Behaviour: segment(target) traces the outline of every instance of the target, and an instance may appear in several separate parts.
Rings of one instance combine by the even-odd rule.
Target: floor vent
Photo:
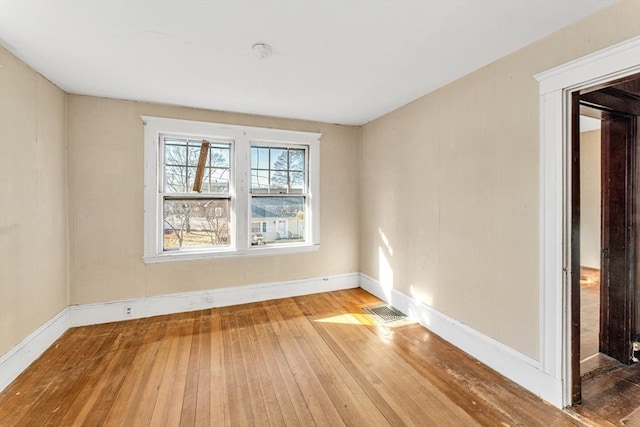
[[[393,307],[385,304],[381,304],[383,305],[378,305],[364,308],[364,311],[372,315],[376,318],[383,323],[389,323],[401,320],[407,319],[407,316],[402,313]]]

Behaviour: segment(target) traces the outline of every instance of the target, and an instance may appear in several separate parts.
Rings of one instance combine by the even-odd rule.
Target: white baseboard
[[[268,283],[159,296],[103,303],[76,305],[67,307],[7,352],[0,356],[0,392],[14,380],[67,330],[72,327],[96,324],[213,308],[283,298],[354,288],[360,287],[360,273],[347,274],[273,283]],[[130,314],[126,314],[127,307],[131,309]]]
[[[540,363],[404,294],[392,289],[387,291],[374,279],[364,274],[348,274],[282,282],[251,285],[102,303],[78,305],[67,307],[7,352],[0,357],[0,392],[5,388],[67,330],[72,327],[126,320],[269,300],[360,287],[417,319],[422,325],[503,375],[557,406],[561,406],[561,396],[556,396],[555,390],[560,390],[557,379],[545,375],[540,368]],[[130,315],[125,312],[130,307]]]
[[[539,362],[491,338],[413,298],[395,289],[386,289],[376,280],[365,274],[361,274],[361,287],[386,302],[418,321],[422,325],[452,344],[466,352],[494,370],[556,406],[561,407],[563,403],[555,391],[560,390],[557,379],[549,377],[542,370]]]
[[[0,356],[0,391],[4,390],[14,380],[67,330],[71,327],[68,314],[69,309],[68,306],[8,351]]]
[[[359,287],[360,275],[356,273],[298,280],[233,287],[158,296],[102,303],[69,306],[71,326],[81,326],[140,318],[242,304],[311,294]],[[130,315],[125,311],[130,308]]]

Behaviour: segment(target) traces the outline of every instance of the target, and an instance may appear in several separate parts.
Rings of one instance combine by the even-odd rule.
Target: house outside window
[[[267,223],[263,221],[252,221],[252,234],[265,233],[266,233],[267,229]]]
[[[319,245],[319,146],[320,134],[151,117],[142,117],[145,128],[145,227],[144,262],[156,262],[220,257],[292,253],[318,249]]]

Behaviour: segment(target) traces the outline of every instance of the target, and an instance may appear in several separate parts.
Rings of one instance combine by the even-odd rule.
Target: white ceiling
[[[358,125],[374,119],[557,30],[614,2],[610,0],[455,0],[387,1],[148,1],[0,0],[0,44],[64,90],[71,93],[172,104],[209,109]],[[273,53],[269,59],[259,60],[250,49],[257,41],[271,45]]]

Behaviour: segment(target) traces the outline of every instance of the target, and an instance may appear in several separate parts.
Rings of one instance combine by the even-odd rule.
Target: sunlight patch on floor
[[[346,324],[357,325],[371,326],[377,324],[373,316],[366,314],[347,313],[321,319],[314,320],[317,322],[324,323]]]

